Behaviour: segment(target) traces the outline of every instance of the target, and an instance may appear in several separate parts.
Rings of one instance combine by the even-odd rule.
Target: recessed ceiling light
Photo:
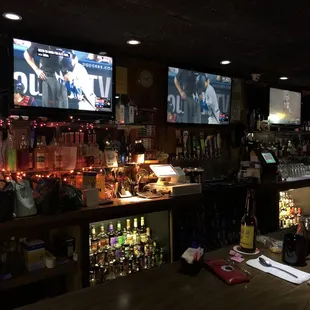
[[[284,76],[283,76],[278,79],[282,80],[288,80],[288,77]]]
[[[220,62],[222,65],[227,65],[231,63],[232,62],[228,60],[224,60]]]
[[[16,21],[19,20],[23,19],[22,18],[21,16],[14,13],[7,13],[9,12],[3,14],[3,16],[4,18]]]
[[[141,41],[134,39],[130,39],[132,40],[128,40],[127,43],[127,44],[132,45],[137,45],[141,44]]]

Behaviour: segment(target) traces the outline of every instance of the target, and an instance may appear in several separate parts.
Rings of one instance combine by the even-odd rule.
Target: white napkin
[[[194,248],[189,248],[182,254],[182,258],[186,260],[189,264],[191,264],[195,261],[199,261],[204,252],[204,249],[199,247],[198,249]]]
[[[270,274],[283,279],[289,282],[296,284],[300,284],[310,279],[310,274],[299,270],[295,268],[282,264],[272,260],[269,258],[263,255],[259,256],[261,257],[273,265],[273,266],[286,270],[291,273],[297,276],[299,278],[296,278],[284,272],[272,267],[266,267],[262,265],[259,261],[259,258],[253,259],[247,261],[246,264],[250,266],[258,269]]]

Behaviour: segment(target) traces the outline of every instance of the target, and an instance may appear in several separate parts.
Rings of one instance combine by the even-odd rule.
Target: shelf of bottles
[[[128,218],[120,218],[110,221],[104,221],[90,224],[89,246],[90,268],[90,286],[112,280],[116,278],[159,267],[166,261],[169,253],[169,247],[168,212],[164,211]]]
[[[255,132],[249,133],[247,139],[255,143],[257,148],[266,149],[273,151],[276,156],[280,159],[287,159],[289,156],[292,160],[296,161],[297,158],[301,156],[303,157],[310,156],[310,140],[308,135],[310,135],[310,131],[292,132],[262,131]]]
[[[105,135],[102,141],[100,150],[97,137],[95,130],[89,130],[85,132],[81,130],[74,132],[70,131],[61,133],[57,131],[52,140],[47,144],[46,136],[33,131],[29,134],[24,130],[19,132],[13,130],[8,136],[7,142],[3,142],[0,156],[0,170],[8,172],[23,172],[32,173],[33,171],[37,172],[60,171],[82,170],[92,168],[100,168],[108,166],[106,161],[109,151],[109,156],[113,155],[118,163],[120,165],[134,162],[136,150],[130,144],[123,140],[119,141],[112,140],[110,135]],[[149,130],[153,133],[154,129],[151,125]],[[151,143],[147,146],[155,145]],[[0,145],[2,141],[0,136]]]
[[[286,191],[284,192],[280,192],[279,209],[279,225],[280,229],[288,228],[294,226],[298,225],[301,214],[302,213],[301,208],[296,205],[293,198],[290,193],[290,191]]]

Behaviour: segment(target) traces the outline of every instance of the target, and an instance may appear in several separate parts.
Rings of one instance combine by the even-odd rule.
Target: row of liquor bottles
[[[300,217],[302,213],[301,208],[296,206],[294,202],[294,200],[289,194],[289,192],[280,192],[279,207],[279,227],[282,228],[287,228],[289,227],[298,225]]]
[[[298,141],[297,143],[293,143],[293,141],[291,140],[276,139],[278,140],[274,143],[269,142],[268,144],[267,144],[261,141],[259,144],[261,149],[268,149],[274,152],[275,156],[279,157],[279,158],[288,156],[305,155],[310,155],[310,145],[309,140]]]
[[[99,234],[97,233],[95,225],[91,225],[90,246],[90,284],[93,285],[114,279],[119,276],[123,276],[160,266],[164,260],[164,251],[163,247],[159,247],[157,241],[151,239],[150,228],[145,226],[144,221],[144,217],[140,217],[140,227],[138,227],[138,218],[134,219],[133,229],[131,229],[130,219],[126,219],[126,228],[122,229],[121,221],[117,221],[117,229],[115,230],[112,222],[110,222],[108,231],[106,234],[103,223],[100,224]]]
[[[220,133],[208,134],[204,132],[194,133],[190,133],[186,130],[176,130],[176,159],[190,159],[211,159],[221,156],[222,142]]]
[[[273,152],[277,158],[281,158],[291,156],[310,156],[310,140],[303,140],[293,141],[289,139],[283,139],[279,138],[274,142],[265,142],[262,140],[247,140],[246,151],[243,155],[249,156],[251,149],[256,148],[254,149],[269,150]],[[247,160],[245,156],[244,160]]]
[[[108,135],[103,142],[103,146],[101,151],[97,142],[96,132],[93,130],[88,130],[87,143],[85,143],[85,132],[67,132],[53,138],[51,142],[47,145],[45,136],[35,136],[34,132],[31,133],[31,137],[29,140],[24,133],[19,143],[16,142],[14,133],[9,134],[8,138],[7,155],[3,163],[0,162],[1,169],[5,169],[10,171],[14,171],[18,170],[23,171],[34,170],[39,171],[55,169],[55,170],[78,169],[91,166],[100,167],[105,165],[105,159],[103,150],[109,150],[115,153],[115,157],[118,162],[123,164],[131,162],[136,151],[139,151],[136,143],[132,146],[126,142],[124,135],[120,141],[114,141]]]
[[[71,132],[63,133],[58,137],[53,138],[49,145],[47,145],[45,136],[36,136],[36,145],[34,148],[35,133],[31,133],[30,141],[27,139],[25,134],[22,135],[19,145],[17,145],[14,133],[9,134],[8,139],[7,162],[6,169],[10,171],[21,170],[21,171],[34,170],[65,169],[69,167],[78,169],[83,167],[90,166],[89,160],[92,165],[99,166],[100,162],[100,154],[99,147],[96,141],[96,135],[95,131],[88,131],[88,143],[84,143],[84,132]],[[69,147],[74,148],[75,152],[69,158],[67,154],[71,154],[70,149],[65,149]],[[77,161],[72,163],[72,160]]]

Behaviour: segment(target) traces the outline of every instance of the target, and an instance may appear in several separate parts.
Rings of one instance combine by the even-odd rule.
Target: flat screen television
[[[39,111],[44,114],[46,111],[61,112],[67,112],[82,111],[79,113],[88,113],[97,114],[101,112],[108,113],[112,113],[113,109],[113,61],[112,57],[98,55],[90,53],[44,44],[18,39],[13,39],[14,91],[13,106],[14,110],[21,109],[31,111]]]
[[[274,88],[270,88],[269,120],[271,124],[296,125],[300,125],[301,121],[301,93],[292,91]]]
[[[167,122],[172,123],[199,124],[209,124],[220,125],[229,123],[232,81],[230,77],[181,69],[182,68],[169,67],[168,72]]]

